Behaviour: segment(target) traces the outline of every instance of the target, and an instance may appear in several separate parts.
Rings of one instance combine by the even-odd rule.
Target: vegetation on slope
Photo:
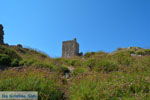
[[[47,55],[32,49],[24,48],[20,46],[0,46],[0,67],[5,68],[9,68],[0,72],[0,91],[39,91],[39,100],[121,100],[119,99],[126,100],[150,100],[150,49],[144,49],[137,47],[124,48],[120,48],[116,51],[111,53],[99,52],[87,52],[84,56],[80,57],[68,58],[69,59],[63,58],[51,58],[47,56]]]

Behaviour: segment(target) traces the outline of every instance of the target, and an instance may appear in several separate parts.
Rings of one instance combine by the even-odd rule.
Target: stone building
[[[79,54],[79,44],[77,42],[76,37],[74,40],[64,41],[63,40],[62,47],[62,57],[66,58],[75,57],[73,56],[78,56]]]
[[[3,36],[4,34],[3,27],[0,23],[0,44],[4,44],[4,40]]]

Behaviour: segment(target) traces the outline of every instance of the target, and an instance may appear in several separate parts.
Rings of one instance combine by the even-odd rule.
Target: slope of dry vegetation
[[[0,72],[0,91],[38,91],[40,100],[121,100],[119,99],[126,100],[150,100],[150,49],[144,49],[136,47],[126,48],[120,48],[116,51],[112,53],[98,52],[91,52],[87,53],[82,57],[76,57],[67,59],[63,58],[51,58],[47,56],[47,55],[32,49],[24,48],[17,46],[9,47],[11,46],[0,46],[0,66],[2,70]]]

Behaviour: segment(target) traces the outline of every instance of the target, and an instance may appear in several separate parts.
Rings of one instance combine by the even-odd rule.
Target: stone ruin
[[[73,40],[63,41],[62,46],[62,57],[66,58],[70,58],[75,56],[79,56],[80,55],[79,52],[79,44],[77,42],[76,38]]]
[[[0,25],[0,44],[4,44],[4,36],[3,38],[4,34],[3,27],[1,23]]]

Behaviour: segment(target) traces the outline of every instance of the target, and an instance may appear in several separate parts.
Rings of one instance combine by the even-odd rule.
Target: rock
[[[4,44],[4,36],[3,38],[4,33],[2,24],[0,24],[0,44]]]

